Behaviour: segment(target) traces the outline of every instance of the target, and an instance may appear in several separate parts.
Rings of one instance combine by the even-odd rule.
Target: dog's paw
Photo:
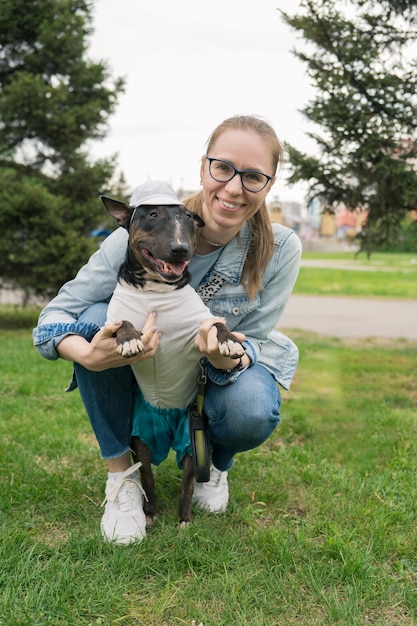
[[[117,352],[123,357],[127,358],[139,355],[144,353],[144,345],[140,339],[135,338],[128,341],[124,341],[117,345]]]
[[[156,515],[152,514],[146,514],[146,528],[148,529],[152,527],[155,524],[156,520]]]
[[[244,355],[245,351],[243,346],[241,342],[232,334],[224,324],[220,323],[216,323],[219,352],[223,356],[237,359]]]
[[[125,358],[133,357],[144,353],[144,345],[141,340],[142,332],[136,329],[130,321],[123,320],[121,325],[116,334],[116,348],[118,353]]]
[[[179,522],[178,526],[179,530],[181,530],[189,527],[191,523],[191,521],[187,521],[183,520]]]
[[[232,339],[226,339],[228,340],[219,343],[219,350],[221,355],[232,358],[239,358],[244,355],[245,351],[243,345],[239,342]]]

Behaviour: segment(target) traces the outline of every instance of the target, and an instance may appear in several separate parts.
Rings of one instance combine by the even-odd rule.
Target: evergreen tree
[[[105,137],[107,120],[115,108],[118,96],[125,86],[122,79],[113,80],[105,63],[89,61],[86,54],[91,27],[92,4],[87,0],[35,0],[29,4],[23,0],[1,0],[0,45],[0,227],[2,234],[0,241],[0,281],[40,293],[53,293],[64,282],[70,278],[96,247],[96,243],[89,236],[90,231],[106,219],[97,195],[111,186],[115,167],[115,156],[91,162],[85,147],[87,141]]]
[[[341,202],[351,211],[359,207],[368,211],[366,224],[359,237],[360,248],[369,254],[376,249],[388,248],[397,241],[408,211],[416,207],[417,191],[417,67],[412,48],[416,41],[417,7],[414,0],[353,0],[344,2],[332,0],[301,0],[301,14],[291,16],[281,11],[284,21],[300,33],[305,41],[304,49],[295,51],[295,55],[307,64],[307,73],[317,90],[317,97],[302,111],[318,131],[308,133],[318,145],[318,154],[312,157],[287,144],[291,173],[290,182],[308,181],[310,198],[319,197],[331,211]]]

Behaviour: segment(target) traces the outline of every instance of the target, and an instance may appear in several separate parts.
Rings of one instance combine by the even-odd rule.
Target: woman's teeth
[[[223,200],[221,201],[224,206],[231,209],[235,209],[239,208],[240,205],[232,204]]]

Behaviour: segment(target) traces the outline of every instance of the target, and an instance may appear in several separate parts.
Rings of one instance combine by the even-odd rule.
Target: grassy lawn
[[[369,260],[363,254],[355,258],[354,252],[328,254],[308,253],[303,253],[303,262],[294,292],[300,295],[321,295],[387,298],[417,299],[417,254],[396,254],[374,253]]]
[[[292,626],[341,625],[410,626],[417,623],[417,542],[416,521],[417,485],[417,399],[416,344],[403,342],[335,340],[300,332],[293,336],[300,349],[300,363],[292,390],[283,394],[282,423],[269,441],[256,450],[238,455],[229,477],[231,497],[227,514],[213,517],[197,511],[192,526],[179,533],[175,524],[180,475],[172,456],[156,470],[157,488],[162,511],[158,522],[140,546],[116,547],[103,543],[98,531],[106,472],[77,392],[63,393],[71,374],[71,363],[44,361],[32,346],[30,328],[33,311],[22,316],[14,309],[0,307],[0,364],[2,384],[0,454],[2,471],[0,475],[0,624],[7,626],[77,626],[82,625],[163,626]],[[20,328],[11,328],[10,318]]]

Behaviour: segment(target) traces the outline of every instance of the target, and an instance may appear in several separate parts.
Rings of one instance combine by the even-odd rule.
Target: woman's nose
[[[236,194],[242,193],[243,189],[242,183],[240,175],[237,172],[234,177],[226,183],[226,187],[229,192]]]

